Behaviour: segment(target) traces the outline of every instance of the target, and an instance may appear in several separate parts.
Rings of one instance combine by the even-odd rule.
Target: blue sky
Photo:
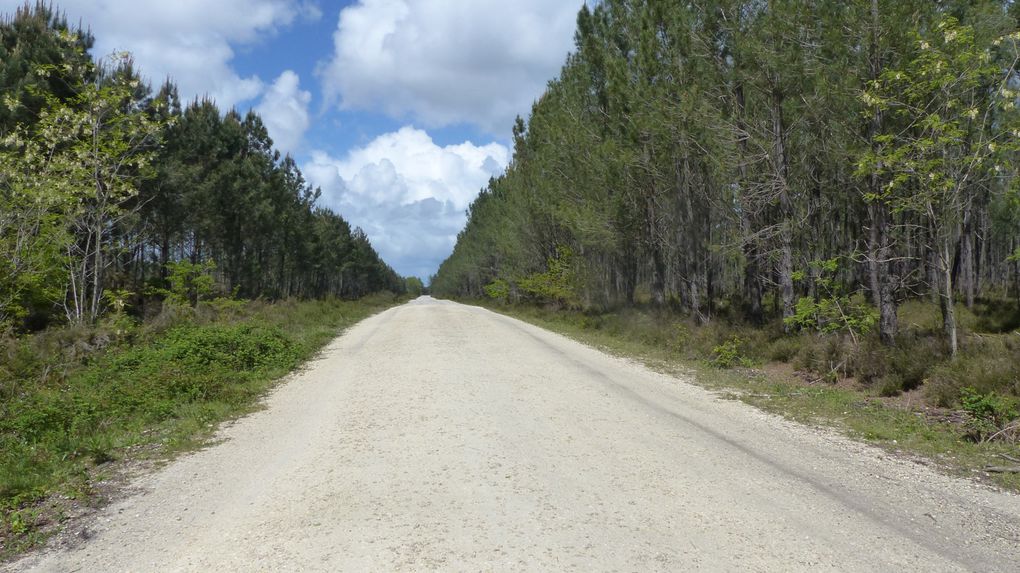
[[[255,109],[261,113],[278,148],[295,156],[307,179],[324,190],[321,203],[338,211],[354,225],[364,228],[380,254],[401,274],[429,277],[451,250],[464,221],[464,211],[490,176],[500,173],[510,160],[510,133],[514,115],[526,115],[548,80],[556,76],[572,44],[576,14],[583,0],[199,0],[67,0],[55,2],[74,22],[80,19],[94,30],[97,58],[117,50],[131,51],[144,75],[158,85],[166,75],[174,78],[186,98],[209,94],[222,108]],[[0,0],[0,12],[11,13],[24,0]]]

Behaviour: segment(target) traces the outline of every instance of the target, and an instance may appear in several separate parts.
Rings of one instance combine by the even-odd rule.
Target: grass
[[[1020,491],[1020,474],[990,474],[983,471],[986,466],[1015,465],[1000,456],[1020,457],[1020,452],[1013,442],[975,440],[974,418],[961,404],[959,396],[976,384],[986,393],[977,392],[979,405],[1004,409],[1015,404],[1015,373],[1020,364],[1013,357],[1015,333],[967,335],[968,352],[955,361],[948,361],[928,332],[906,326],[907,339],[899,350],[880,349],[870,343],[850,352],[845,341],[839,336],[783,335],[778,324],[755,328],[716,321],[700,327],[680,317],[638,309],[599,314],[545,308],[488,304],[489,308],[560,333],[609,352],[637,359],[656,370],[686,375],[697,384],[799,422],[828,427],[956,475],[974,477],[1007,489]],[[930,320],[937,331],[938,323],[930,310],[919,304],[906,306],[906,318]],[[972,328],[981,318],[963,311]],[[896,386],[891,389],[881,381],[896,377]]]
[[[138,325],[125,316],[116,316],[92,329],[59,329],[0,342],[0,413],[0,558],[6,558],[42,542],[62,517],[62,500],[86,504],[97,501],[97,485],[108,475],[111,462],[140,457],[160,459],[200,446],[212,435],[218,423],[252,411],[261,396],[281,378],[317,352],[342,329],[400,301],[391,295],[377,295],[357,301],[286,301],[273,304],[222,300],[189,308],[171,308],[146,324]]]

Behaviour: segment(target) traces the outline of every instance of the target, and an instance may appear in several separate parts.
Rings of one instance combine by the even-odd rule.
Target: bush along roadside
[[[42,541],[57,528],[70,510],[102,503],[101,486],[122,462],[166,459],[174,453],[199,446],[212,435],[217,423],[251,411],[268,388],[335,337],[341,329],[403,300],[383,293],[354,301],[288,301],[271,304],[220,299],[193,307],[171,305],[147,324],[137,325],[126,316],[114,316],[94,328],[54,330],[0,342],[0,472],[0,557],[7,558]]]
[[[973,477],[1017,492],[1020,488],[1020,331],[987,328],[980,304],[974,313],[961,307],[957,312],[969,327],[957,358],[949,358],[939,340],[937,308],[921,303],[906,304],[901,311],[901,323],[910,325],[896,349],[881,347],[874,334],[806,331],[788,336],[779,322],[759,327],[719,319],[701,325],[683,316],[659,310],[631,308],[607,312],[569,310],[561,306],[512,305],[474,299],[466,300],[541,326],[618,355],[636,358],[654,369],[680,375],[690,374],[692,382],[802,423],[829,427],[953,474]]]

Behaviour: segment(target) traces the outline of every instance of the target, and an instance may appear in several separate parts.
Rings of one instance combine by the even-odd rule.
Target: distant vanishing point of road
[[[799,426],[540,329],[481,309],[424,297],[365,320],[328,346],[322,355],[267,397],[266,409],[226,426],[218,444],[188,455],[136,482],[133,494],[105,508],[89,526],[92,538],[73,548],[53,548],[8,565],[5,570],[69,572],[392,571],[1017,571],[1020,566],[1020,497],[950,477],[827,432]]]

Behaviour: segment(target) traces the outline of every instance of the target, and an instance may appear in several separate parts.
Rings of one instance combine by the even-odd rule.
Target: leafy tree
[[[818,269],[817,281],[819,288],[819,297],[802,297],[797,302],[794,315],[784,319],[787,325],[805,329],[813,329],[824,333],[847,332],[855,345],[859,344],[861,336],[867,334],[878,321],[875,310],[852,300],[851,296],[837,278],[840,267],[840,257],[828,260],[812,262],[812,266]],[[805,273],[795,273],[794,279],[803,279]]]
[[[197,264],[184,260],[167,264],[169,289],[159,289],[155,292],[164,296],[166,301],[173,305],[180,306],[196,306],[199,301],[211,297],[215,291],[215,280],[212,274],[216,267],[215,262],[210,259]]]
[[[105,273],[112,261],[111,230],[126,215],[124,204],[137,193],[137,180],[150,161],[161,127],[140,111],[135,94],[138,80],[121,67],[97,76],[97,80],[78,87],[76,94],[65,101],[50,94],[42,94],[47,102],[33,130],[19,125],[4,141],[5,154],[4,163],[8,166],[9,182],[15,193],[34,196],[28,202],[37,206],[44,202],[47,221],[62,227],[63,233],[45,232],[41,235],[51,247],[58,238],[66,270],[64,307],[68,318],[73,323],[93,322],[102,310]],[[45,77],[53,68],[41,67],[37,73]]]
[[[23,320],[37,307],[45,308],[60,300],[64,293],[64,252],[62,247],[69,239],[59,213],[66,201],[60,193],[48,188],[39,186],[22,171],[16,154],[0,150],[0,328],[9,327],[15,322]]]
[[[1002,129],[1004,122],[1010,122],[1016,96],[1008,86],[1015,69],[1015,60],[1004,70],[992,55],[991,50],[978,44],[973,27],[962,25],[953,17],[944,17],[930,33],[917,36],[917,55],[902,67],[885,71],[862,96],[873,109],[899,117],[908,127],[893,133],[876,134],[873,139],[876,145],[860,162],[860,170],[878,175],[887,181],[882,189],[867,199],[889,203],[894,210],[915,212],[926,222],[931,242],[928,246],[937,265],[937,289],[943,317],[943,328],[951,354],[958,352],[958,338],[954,307],[954,251],[977,188],[986,184],[990,175],[1002,169],[1003,152],[1016,148],[1016,138],[1010,131]],[[1015,34],[1007,40],[1020,41],[1020,34]]]
[[[316,204],[321,193],[306,182],[293,158],[278,154],[260,117],[255,112],[222,111],[207,98],[183,104],[173,83],[166,80],[155,94],[139,79],[129,56],[115,56],[96,65],[88,53],[93,37],[79,29],[71,29],[56,9],[39,1],[0,21],[0,327],[35,328],[46,324],[62,306],[66,320],[76,323],[92,323],[111,303],[121,319],[125,308],[137,313],[159,301],[196,303],[206,292],[231,292],[246,297],[356,297],[380,290],[403,291],[410,286],[382,261],[363,232],[353,229],[340,215]]]
[[[574,257],[572,250],[567,247],[561,246],[556,249],[556,255],[547,261],[547,271],[532,274],[519,280],[518,285],[523,292],[539,301],[550,302],[571,306],[576,304],[576,296],[574,288],[574,271],[573,267]]]
[[[421,296],[425,290],[424,284],[420,278],[411,276],[413,277],[406,277],[404,281],[405,285],[404,289],[407,294],[414,296]]]

